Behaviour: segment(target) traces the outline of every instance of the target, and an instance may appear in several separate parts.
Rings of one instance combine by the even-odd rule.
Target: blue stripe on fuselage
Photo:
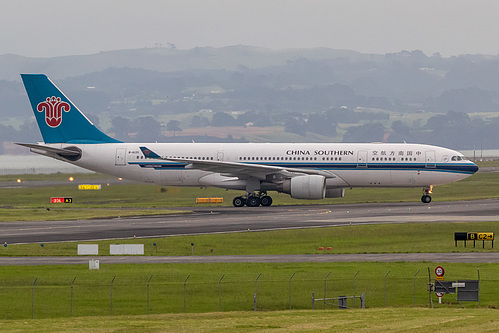
[[[424,163],[367,163],[367,166],[358,166],[357,163],[255,163],[251,162],[246,164],[276,166],[286,168],[294,168],[322,170],[381,170],[424,171],[429,171],[455,173],[474,174],[478,169],[477,165],[465,164],[437,164],[433,167],[426,167]],[[138,165],[143,168],[151,168],[159,170],[174,170],[185,169],[186,163],[173,162],[167,163],[163,162],[129,162],[130,165]]]

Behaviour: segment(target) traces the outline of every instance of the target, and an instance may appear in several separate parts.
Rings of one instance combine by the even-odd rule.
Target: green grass
[[[42,219],[55,220],[59,219],[108,217],[116,216],[115,212],[111,213],[101,208],[136,208],[135,212],[123,212],[121,216],[146,214],[152,214],[146,209],[151,208],[186,207],[214,207],[218,204],[207,205],[203,204],[196,205],[195,201],[196,197],[224,197],[223,206],[231,206],[233,198],[241,192],[212,188],[207,189],[195,188],[183,188],[154,186],[143,184],[103,184],[102,189],[98,191],[79,191],[76,184],[71,184],[68,180],[68,185],[25,188],[0,188],[0,221],[27,220],[37,220]],[[380,202],[418,202],[422,192],[420,188],[382,188],[376,189],[356,188],[351,190],[347,188],[345,197],[321,200],[296,200],[285,194],[272,193],[275,205],[329,204]],[[465,200],[473,200],[499,197],[499,173],[477,174],[460,182],[434,187],[433,201]],[[73,197],[73,204],[50,204],[50,197]],[[91,209],[95,212],[84,213],[84,209]],[[78,210],[71,215],[70,210]],[[10,180],[15,184],[15,179]]]
[[[344,310],[340,311],[307,311],[245,312],[190,314],[169,314],[142,316],[102,316],[91,318],[16,320],[5,320],[0,322],[3,332],[75,332],[221,332],[329,332],[333,331],[362,332],[417,332],[425,333],[430,331],[446,333],[467,332],[491,332],[499,330],[499,320],[497,316],[497,310],[489,309],[468,309],[464,310],[454,309],[386,308],[357,311]]]
[[[47,266],[5,266],[0,268],[0,324],[3,331],[23,330],[52,331],[56,330],[101,331],[115,330],[214,331],[317,331],[338,329],[380,331],[394,330],[427,331],[431,328],[440,331],[466,331],[470,329],[497,330],[498,324],[496,310],[487,309],[475,310],[477,303],[464,303],[467,309],[464,313],[450,296],[444,296],[444,304],[438,306],[436,297],[431,294],[437,310],[432,311],[421,308],[429,305],[426,288],[429,266],[431,271],[438,263],[397,263],[303,263],[281,264],[210,264],[102,265],[99,271],[89,271],[87,265]],[[195,242],[195,255],[320,253],[318,246],[332,246],[335,253],[453,252],[492,251],[488,243],[485,249],[459,246],[454,248],[453,235],[454,231],[486,231],[499,232],[497,222],[460,223],[353,226],[267,232],[245,232],[237,234],[191,236],[141,240],[127,240],[126,243],[145,243],[146,255],[191,255],[190,243]],[[166,188],[144,185],[105,185],[101,191],[79,191],[72,185],[22,189],[0,189],[0,217],[12,212],[20,219],[68,213],[99,210],[98,214],[120,211],[126,209],[156,213],[167,207],[193,206],[196,196],[224,196],[225,205],[229,205],[236,193],[215,189],[181,188]],[[499,306],[499,266],[495,264],[481,264],[445,263],[446,279],[476,279],[479,267],[481,279],[481,307],[495,308]],[[433,200],[462,200],[499,197],[499,174],[477,174],[464,181],[435,188]],[[274,195],[276,204],[345,203],[388,201],[418,201],[422,189],[355,189],[347,192],[347,197],[313,202],[290,199],[287,195]],[[325,277],[330,271],[326,286],[327,297],[353,294],[353,276],[359,272],[355,279],[356,295],[365,292],[368,309],[361,311],[280,311],[289,309],[289,282],[291,278],[292,309],[311,309],[311,292],[323,298]],[[7,246],[0,248],[0,255],[12,256],[39,255],[75,255],[76,243]],[[72,196],[76,202],[68,206],[48,205],[49,196]],[[71,283],[76,276],[73,288],[73,316],[77,317],[69,320]],[[150,277],[150,316],[141,316],[147,313],[147,282]],[[102,255],[106,255],[110,244],[117,241],[99,242]],[[252,312],[255,286],[258,290],[257,314]],[[113,316],[109,317],[111,284],[113,277]],[[203,313],[219,311],[219,286],[222,286],[222,313]],[[416,283],[416,308],[412,308],[414,276]],[[167,315],[161,313],[184,313],[184,281],[187,314]],[[33,295],[35,320],[29,321]],[[387,293],[384,292],[384,277],[388,272]]]
[[[324,278],[331,272],[326,281],[326,297],[352,296],[355,276],[355,295],[366,294],[366,308],[430,306],[427,289],[428,267],[434,279],[433,269],[440,263],[323,263],[259,264],[172,264],[101,265],[100,269],[90,271],[87,265],[25,266],[15,266],[0,270],[0,319],[32,318],[48,318],[69,317],[71,313],[75,317],[114,315],[139,315],[167,313],[194,313],[211,312],[252,311],[254,307],[254,293],[257,292],[257,311],[277,311],[289,309],[291,295],[291,309],[312,309],[312,292],[318,298],[324,298]],[[495,264],[474,264],[444,263],[446,280],[454,281],[458,279],[477,279],[479,268],[481,307],[496,308],[499,304],[499,266]],[[437,296],[431,293],[435,308],[461,308],[451,295],[444,296],[442,304],[438,304]],[[479,305],[474,302],[464,302],[464,308],[475,308]],[[323,302],[316,302],[316,311],[323,308]],[[148,280],[149,284],[149,309],[147,301]],[[338,307],[327,305],[326,309],[333,309]],[[71,290],[74,294],[71,309]],[[353,307],[353,302],[349,300],[348,306]],[[356,308],[361,303],[357,299]]]
[[[494,250],[490,241],[485,241],[485,250],[481,241],[476,242],[477,247],[473,249],[473,242],[468,242],[466,248],[461,241],[456,248],[454,240],[454,232],[493,232],[499,236],[499,222],[478,222],[468,223],[460,221],[454,223],[424,223],[357,225],[337,227],[271,231],[265,232],[249,232],[209,235],[181,236],[149,239],[132,239],[120,241],[113,240],[86,242],[93,244],[99,244],[99,255],[109,255],[109,245],[119,243],[131,244],[135,243],[144,244],[145,255],[192,255],[191,243],[195,244],[194,255],[252,255],[275,254],[314,254],[339,253],[421,253],[440,252],[444,253],[461,252],[498,252],[497,243]],[[0,256],[74,256],[77,252],[77,242],[65,242],[63,243],[47,243],[42,247],[38,244],[10,245],[6,247],[0,247]],[[318,247],[332,247],[332,251],[319,251]]]
[[[56,173],[50,174],[39,174],[7,175],[0,175],[0,182],[13,182],[13,186],[19,178],[23,181],[32,181],[55,180],[59,181],[66,180],[70,184],[69,178],[72,177],[76,179],[83,180],[106,179],[111,179],[111,176],[106,175],[99,173],[80,173],[76,174]]]
[[[91,208],[73,209],[55,208],[48,205],[47,206],[50,210],[46,208],[21,208],[23,207],[13,208],[1,209],[2,216],[1,219],[3,222],[14,221],[37,221],[41,220],[48,221],[71,220],[107,218],[114,218],[138,216],[164,215],[189,213],[189,211],[168,209],[145,209],[101,208]]]
[[[499,160],[489,160],[485,161],[476,161],[475,164],[477,164],[480,168],[483,167],[499,167]]]
[[[219,308],[219,288],[222,288],[222,311],[251,311],[253,307],[253,296],[256,286],[258,291],[258,310],[289,310],[289,289],[291,280],[292,309],[311,309],[311,292],[321,299],[324,293],[324,279],[330,271],[326,285],[326,296],[353,295],[354,275],[356,295],[366,293],[366,303],[369,308],[394,307],[428,306],[428,267],[433,280],[433,269],[440,264],[446,268],[445,280],[476,279],[480,270],[481,306],[495,308],[499,306],[499,266],[495,264],[482,264],[411,262],[354,262],[350,263],[210,264],[102,264],[98,271],[88,269],[88,265],[22,266],[3,267],[0,271],[0,311],[4,319],[27,318],[31,317],[31,296],[34,291],[35,318],[69,317],[71,284],[75,276],[73,316],[102,316],[110,313],[111,281],[113,286],[113,315],[139,315],[147,313],[147,281],[149,281],[150,297],[149,313],[154,314],[177,312],[184,312],[184,286],[185,282],[185,312],[216,312]],[[146,255],[191,255],[190,243],[195,242],[195,255],[307,253],[333,257],[335,253],[392,252],[490,252],[490,242],[485,249],[462,246],[454,247],[453,231],[497,231],[498,222],[479,223],[400,224],[357,226],[218,235],[206,235],[140,240],[126,240],[119,243],[145,243]],[[0,248],[1,255],[76,255],[76,243],[14,245]],[[444,304],[440,305],[432,292],[433,301],[438,308],[459,307],[451,295],[444,296]],[[108,255],[109,244],[117,242],[98,242],[101,255]],[[333,245],[333,252],[318,251],[318,246]],[[477,303],[464,303],[465,307],[476,307]],[[416,281],[416,298],[412,295]],[[387,274],[386,296],[384,281]],[[321,302],[315,308],[322,308]]]

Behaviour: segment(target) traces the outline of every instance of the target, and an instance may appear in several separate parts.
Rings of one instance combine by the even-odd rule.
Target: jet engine
[[[335,188],[333,189],[327,189],[326,192],[326,198],[337,198],[344,197],[345,191],[345,189],[343,188]]]
[[[289,194],[296,199],[324,199],[326,194],[326,179],[324,176],[316,175],[306,175],[302,176],[298,176],[285,180],[282,185],[282,192]]]

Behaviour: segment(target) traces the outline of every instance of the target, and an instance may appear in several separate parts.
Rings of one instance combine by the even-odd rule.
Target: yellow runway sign
[[[101,185],[100,184],[96,185],[86,184],[81,184],[78,186],[79,190],[99,190],[101,189]]]

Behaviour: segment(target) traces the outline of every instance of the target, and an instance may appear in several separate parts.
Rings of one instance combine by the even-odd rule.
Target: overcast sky
[[[464,54],[499,54],[499,1],[495,0],[258,0],[37,0],[0,0],[0,55],[10,53],[33,57],[47,57],[80,54],[90,54],[102,51],[151,47],[160,44],[174,43],[178,49],[187,49],[199,46],[211,46],[216,47],[239,44],[265,47],[274,49],[322,47],[353,50],[368,53],[385,53],[420,49],[428,55],[438,52],[445,56]]]

